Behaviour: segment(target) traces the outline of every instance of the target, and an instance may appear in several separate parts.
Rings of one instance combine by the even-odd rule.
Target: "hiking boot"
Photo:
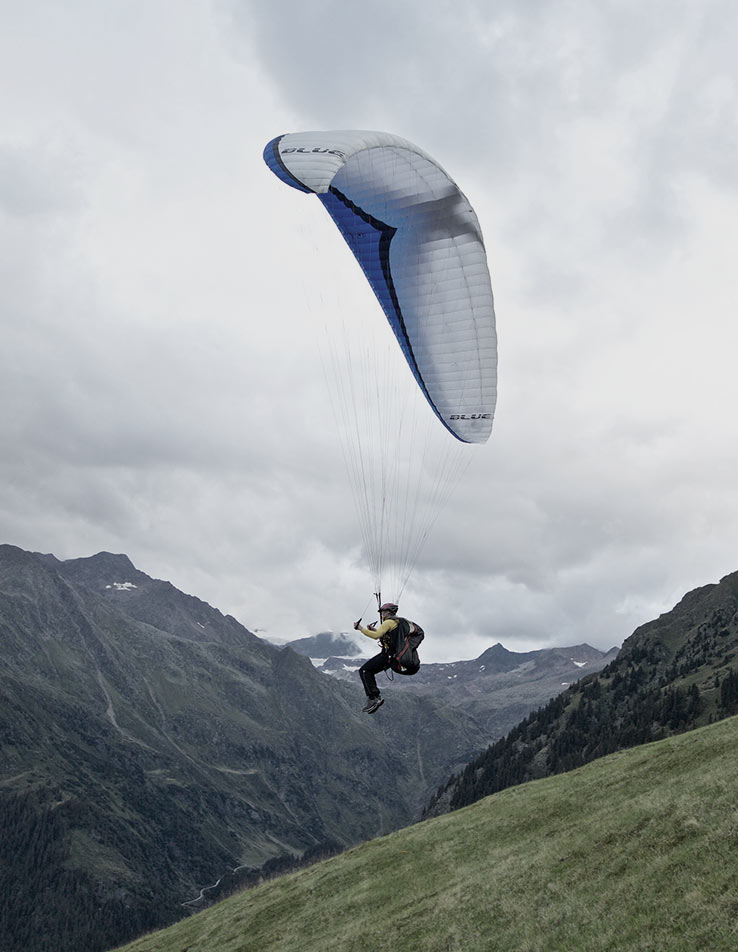
[[[384,703],[384,699],[381,696],[373,698],[368,698],[367,702],[362,711],[366,713],[372,714]]]

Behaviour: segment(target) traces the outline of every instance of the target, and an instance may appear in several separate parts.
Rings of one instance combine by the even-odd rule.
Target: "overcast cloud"
[[[279,640],[350,627],[371,596],[348,486],[331,426],[315,339],[326,313],[345,310],[381,317],[350,254],[317,201],[284,187],[262,164],[265,142],[285,131],[351,128],[389,130],[421,145],[451,173],[477,209],[487,246],[498,317],[501,386],[493,437],[477,455],[449,509],[440,517],[402,605],[426,627],[428,661],[473,657],[498,640],[512,650],[586,642],[606,650],[696,587],[738,569],[736,248],[738,244],[738,8],[728,0],[421,2],[272,3],[265,0],[73,0],[0,2],[0,541],[69,559],[111,550]]]

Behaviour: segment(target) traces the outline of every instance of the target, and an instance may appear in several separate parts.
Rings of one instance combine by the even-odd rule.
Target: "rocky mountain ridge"
[[[617,646],[605,653],[586,644],[574,646],[549,648],[523,652],[510,651],[499,643],[485,650],[477,659],[445,663],[423,663],[417,674],[409,678],[397,678],[403,691],[429,697],[445,705],[462,710],[478,722],[490,740],[499,738],[533,710],[542,705],[584,676],[602,669],[618,655]],[[319,657],[315,653],[337,643],[335,635],[318,639],[305,638],[289,644],[311,658],[318,670],[335,678],[355,683],[364,657]],[[380,685],[384,692],[393,688],[380,675]]]

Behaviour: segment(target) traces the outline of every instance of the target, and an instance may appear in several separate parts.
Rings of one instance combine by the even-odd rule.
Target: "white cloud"
[[[308,128],[380,128],[406,135],[436,156],[469,194],[483,225],[495,290],[500,334],[500,395],[495,428],[430,537],[402,607],[426,627],[425,656],[432,660],[472,657],[497,640],[512,649],[587,641],[606,649],[695,587],[735,569],[736,373],[736,122],[735,8],[727,2],[444,4],[428,17],[419,3],[280,5],[235,0],[55,5],[39,1],[0,8],[0,362],[0,535],[5,542],[73,558],[103,549],[126,552],[142,570],[171,582],[279,638],[344,627],[371,608],[371,587],[324,392],[318,340],[326,318],[340,311],[362,320],[382,319],[350,255],[316,200],[285,188],[264,167],[260,151],[278,133]]]

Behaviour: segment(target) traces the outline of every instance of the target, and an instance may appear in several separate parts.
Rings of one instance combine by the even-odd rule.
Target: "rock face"
[[[373,719],[361,714],[361,689],[321,675],[306,657],[268,644],[211,606],[137,570],[125,556],[106,554],[66,562],[0,545],[0,873],[2,894],[10,898],[0,926],[0,948],[29,952],[52,940],[56,952],[103,949],[184,913],[182,905],[236,866],[255,868],[288,855],[353,844],[412,822],[436,785],[485,746],[483,731],[468,715],[409,692],[395,695]],[[39,852],[39,830],[48,841],[46,852]]]

